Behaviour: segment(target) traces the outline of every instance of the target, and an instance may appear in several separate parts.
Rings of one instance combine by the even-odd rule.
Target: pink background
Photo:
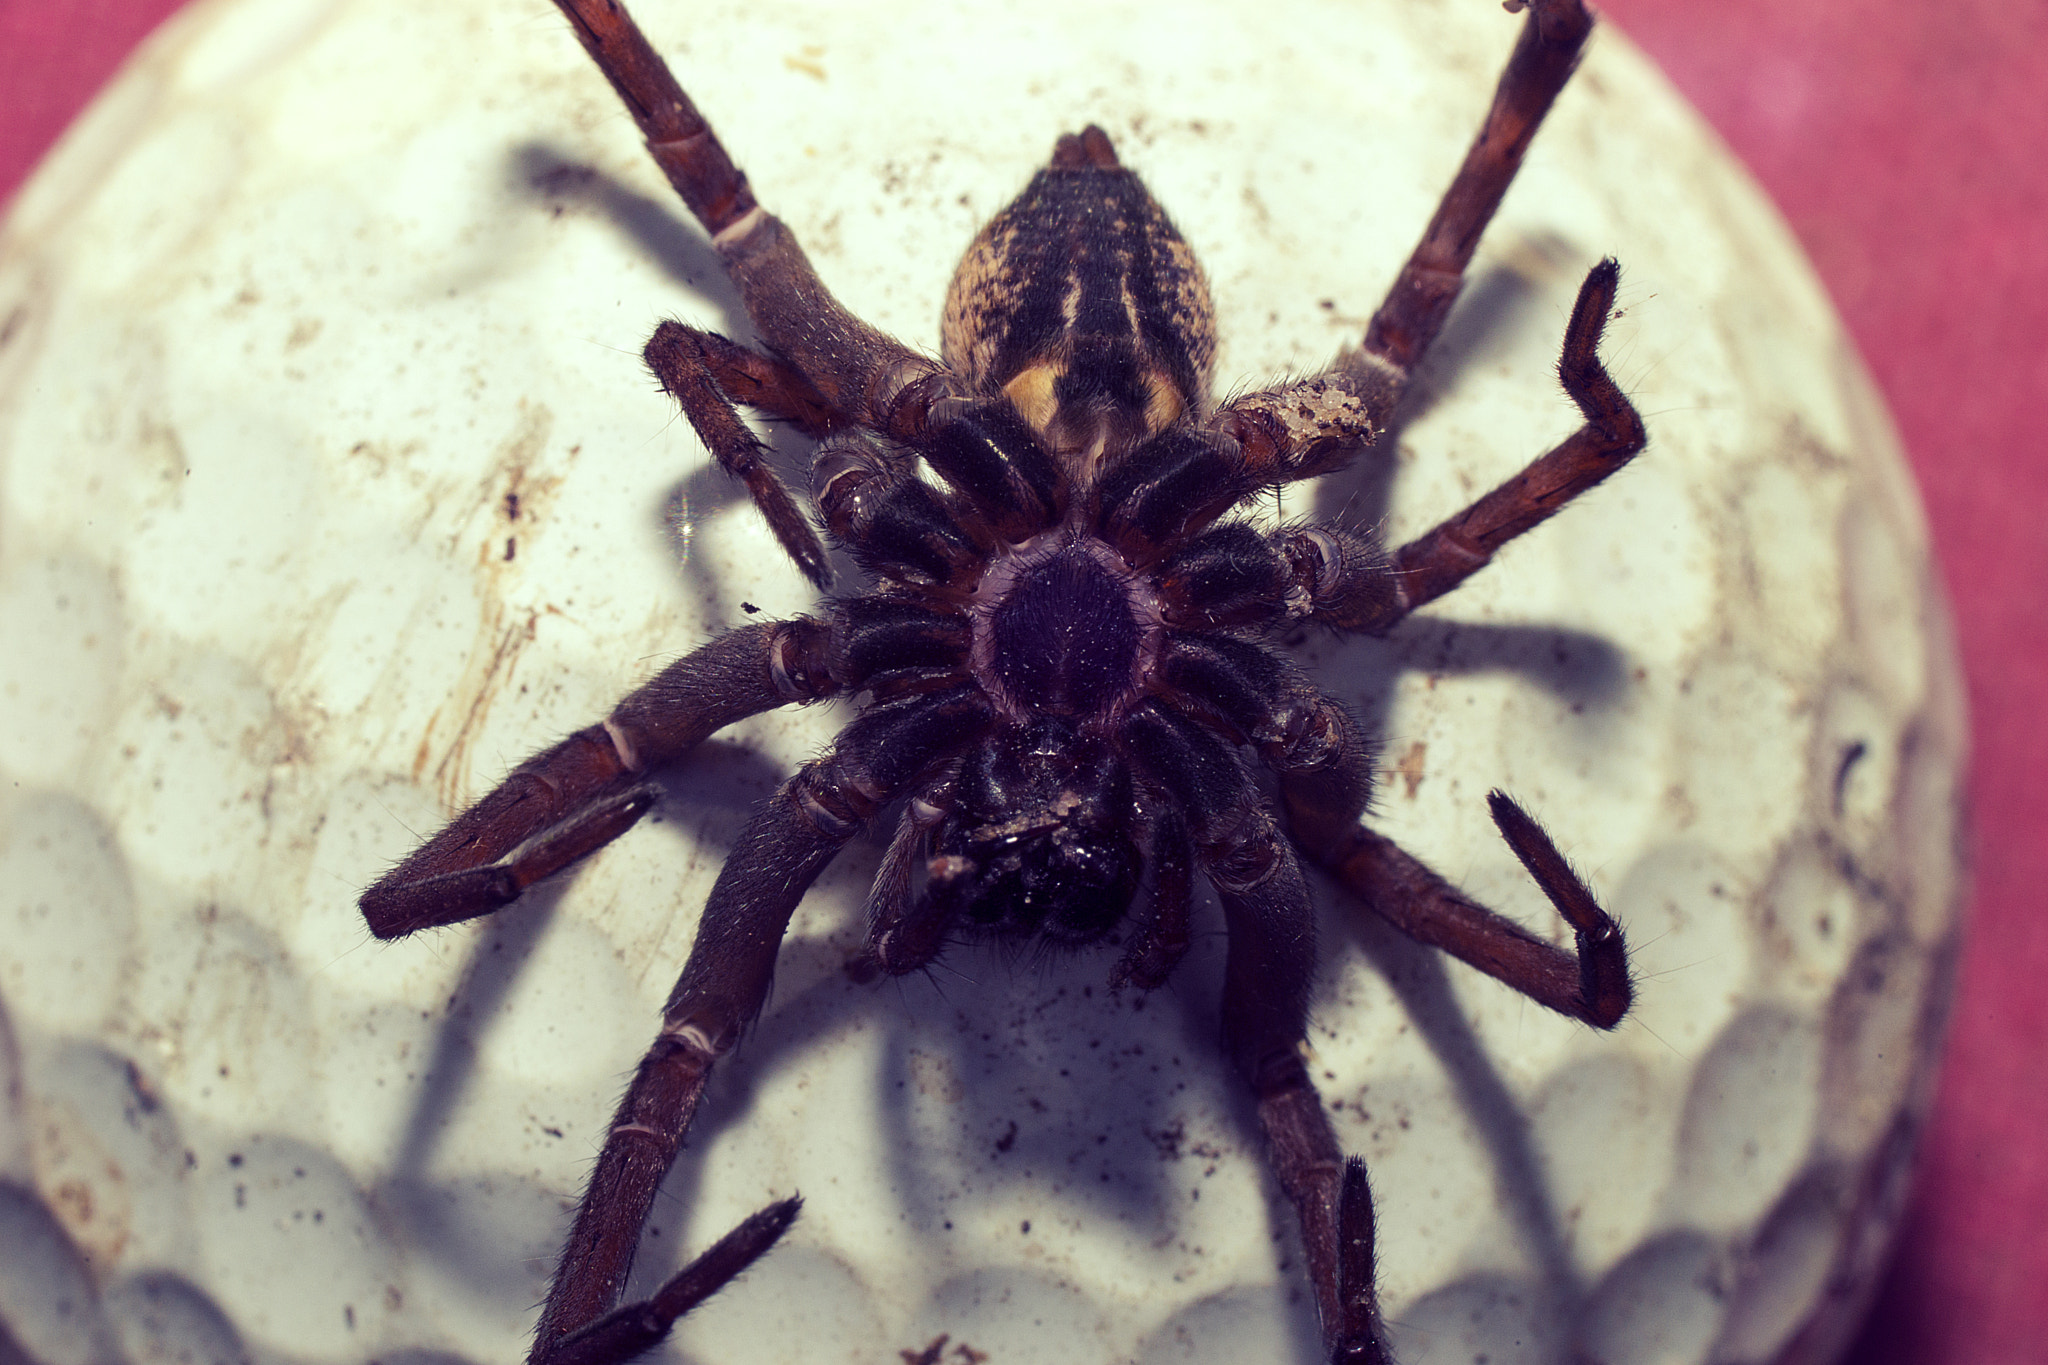
[[[1858,1365],[1990,1365],[2048,1358],[2048,956],[2048,918],[2031,911],[2048,880],[2048,626],[2037,600],[2048,587],[2048,449],[2027,403],[2048,391],[2048,4],[2031,0],[1609,0],[1606,12],[1658,61],[1759,177],[1805,243],[1894,410],[1919,477],[1957,618],[1978,752],[1973,775],[1975,912],[1940,1093],[1900,1254],[1851,1361]],[[136,43],[176,6],[175,0],[0,0],[0,199],[4,199]]]

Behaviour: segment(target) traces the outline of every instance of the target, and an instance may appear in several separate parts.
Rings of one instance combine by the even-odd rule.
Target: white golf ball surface
[[[0,1235],[0,1312],[36,1360],[514,1358],[582,1183],[746,811],[845,722],[844,705],[776,713],[731,728],[675,774],[658,817],[492,920],[376,945],[353,907],[360,888],[528,753],[591,721],[665,661],[743,620],[816,610],[815,597],[639,366],[637,348],[664,315],[745,336],[734,294],[564,24],[542,5],[247,0],[188,11],[105,98],[19,201],[0,241]],[[1341,1141],[1370,1162],[1380,1222],[1380,1295],[1403,1362],[1818,1359],[1846,1330],[1896,1212],[1955,945],[1959,691],[1917,510],[1889,428],[1815,281],[1763,201],[1639,57],[1601,33],[1494,223],[1396,444],[1285,498],[1284,513],[1375,525],[1397,545],[1499,481],[1577,425],[1553,367],[1576,284],[1602,254],[1625,267],[1604,354],[1653,432],[1643,456],[1383,642],[1307,638],[1301,654],[1383,737],[1377,826],[1477,898],[1565,942],[1564,930],[1490,826],[1483,794],[1502,786],[1542,818],[1631,936],[1638,1003],[1619,1030],[1599,1035],[1403,939],[1318,877],[1323,969],[1310,1044]],[[757,1206],[801,1190],[805,1215],[772,1256],[676,1330],[674,1359],[887,1362],[947,1334],[948,1362],[1317,1360],[1292,1213],[1266,1171],[1248,1097],[1215,1043],[1222,928],[1211,907],[1173,984],[1148,998],[1104,988],[1114,951],[1049,961],[956,949],[930,978],[862,987],[845,975],[883,832],[848,849],[797,912],[765,1017],[718,1073],[642,1247],[647,1286]],[[642,5],[640,17],[740,163],[851,309],[916,346],[935,348],[939,299],[967,238],[1023,185],[1061,132],[1100,122],[1200,253],[1219,306],[1225,390],[1312,370],[1357,336],[1463,154],[1520,21],[1484,3],[1104,8],[1057,2],[1013,20],[934,7]]]

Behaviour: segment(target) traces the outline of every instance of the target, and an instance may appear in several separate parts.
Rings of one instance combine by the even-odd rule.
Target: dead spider
[[[1304,853],[1393,923],[1565,1015],[1612,1028],[1631,1003],[1623,937],[1535,823],[1500,792],[1489,799],[1500,832],[1576,933],[1574,956],[1463,898],[1426,867],[1359,823],[1370,793],[1370,738],[1270,640],[1292,622],[1380,635],[1478,570],[1504,545],[1619,468],[1644,445],[1643,426],[1596,356],[1618,277],[1612,260],[1589,273],[1568,323],[1558,372],[1586,425],[1513,479],[1390,556],[1358,532],[1313,522],[1268,530],[1227,516],[1269,489],[1331,471],[1380,434],[1449,310],[1475,246],[1591,29],[1582,0],[1532,0],[1484,128],[1359,348],[1321,374],[1212,404],[1213,309],[1194,255],[1097,127],[1059,138],[1050,163],[969,247],[945,302],[941,364],[859,322],[835,301],[626,14],[609,0],[558,0],[720,254],[764,345],[758,350],[670,321],[654,334],[646,359],[720,463],[744,483],[786,550],[821,589],[830,580],[824,546],[733,406],[744,404],[820,440],[811,478],[818,514],[876,585],[817,618],[747,625],[680,659],[595,725],[532,759],[364,894],[361,909],[384,939],[490,913],[628,830],[660,797],[649,777],[725,725],[785,704],[867,694],[832,750],[802,767],[747,824],[718,877],[660,1031],[619,1109],[560,1261],[530,1359],[550,1365],[627,1360],[764,1253],[797,1216],[795,1198],[759,1212],[641,1303],[616,1307],[649,1208],[687,1130],[712,1066],[763,1007],[782,935],[807,887],[853,836],[895,802],[902,810],[870,895],[864,971],[894,976],[927,968],[951,939],[976,935],[1078,946],[1108,939],[1150,879],[1110,982],[1150,990],[1165,981],[1188,948],[1196,872],[1221,901],[1229,938],[1221,1023],[1226,1051],[1253,1087],[1275,1174],[1297,1210],[1330,1359],[1387,1360],[1373,1284],[1373,1211],[1362,1161],[1345,1160],[1302,1058],[1315,959]],[[1253,778],[1246,747],[1271,771],[1277,801]]]

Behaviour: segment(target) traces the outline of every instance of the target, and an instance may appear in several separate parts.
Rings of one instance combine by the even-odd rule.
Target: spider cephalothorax
[[[1483,133],[1360,346],[1322,373],[1213,404],[1214,312],[1195,256],[1098,127],[1060,138],[1050,162],[968,248],[944,305],[942,361],[923,356],[857,320],[831,297],[785,226],[763,210],[707,125],[614,0],[558,0],[648,136],[649,148],[711,236],[760,336],[760,350],[671,321],[648,343],[647,360],[715,457],[746,485],[786,550],[821,588],[830,576],[819,535],[733,407],[741,402],[821,439],[810,482],[823,526],[875,582],[819,618],[752,624],[699,648],[625,699],[609,718],[535,757],[362,896],[365,917],[386,938],[488,912],[626,831],[660,796],[647,777],[729,722],[779,706],[844,695],[862,704],[830,750],[801,768],[746,826],[711,891],[690,956],[599,1159],[537,1331],[535,1362],[619,1362],[660,1338],[674,1319],[764,1253],[796,1215],[793,1199],[758,1214],[643,1303],[616,1308],[641,1228],[717,1059],[764,1004],[780,940],[804,891],[853,835],[893,808],[896,828],[869,897],[865,973],[915,972],[962,935],[1080,946],[1123,932],[1112,983],[1157,987],[1186,952],[1197,875],[1220,902],[1229,938],[1221,1021],[1225,1050],[1252,1087],[1277,1178],[1296,1207],[1331,1360],[1385,1360],[1373,1283],[1372,1207],[1362,1163],[1345,1161],[1301,1056],[1316,957],[1304,855],[1405,932],[1453,953],[1553,1009],[1610,1028],[1631,1000],[1622,936],[1532,820],[1498,792],[1490,801],[1501,832],[1573,929],[1578,952],[1564,952],[1468,900],[1361,821],[1370,789],[1370,737],[1274,643],[1290,622],[1381,634],[1485,565],[1496,550],[1620,467],[1643,446],[1643,427],[1596,355],[1617,279],[1611,260],[1589,273],[1567,327],[1559,372],[1586,425],[1515,478],[1391,556],[1361,534],[1325,523],[1269,528],[1232,516],[1266,489],[1326,472],[1378,436],[1448,310],[1472,251],[1592,23],[1580,0],[1535,0]]]

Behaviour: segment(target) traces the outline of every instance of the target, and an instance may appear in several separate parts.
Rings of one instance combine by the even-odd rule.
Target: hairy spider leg
[[[1229,840],[1199,849],[1198,856],[1223,908],[1228,940],[1222,1009],[1225,1046],[1252,1088],[1275,1176],[1296,1210],[1327,1354],[1333,1365],[1384,1365],[1389,1358],[1382,1339],[1373,1284],[1374,1246],[1370,1198],[1344,1200],[1348,1164],[1302,1054],[1315,964],[1313,902],[1294,849],[1263,810],[1247,801],[1242,824]]]
[[[759,207],[744,175],[622,4],[609,0],[562,0],[559,7],[576,31],[579,40],[638,124],[652,157],[696,218],[714,237]]]
[[[372,932],[385,940],[487,914],[509,905],[525,888],[602,847],[631,827],[659,799],[659,788],[648,781],[649,772],[674,763],[718,729],[759,712],[829,696],[838,689],[827,670],[829,631],[819,622],[803,619],[743,626],[689,653],[622,700],[607,720],[578,732],[519,766],[497,787],[362,893],[360,907]]]
[[[1370,1199],[1361,1175],[1347,1177],[1347,1162],[1303,1057],[1316,962],[1314,905],[1294,846],[1274,819],[1231,739],[1255,741],[1270,764],[1320,769],[1333,766],[1317,714],[1327,703],[1294,666],[1247,642],[1209,640],[1161,663],[1183,705],[1153,698],[1132,709],[1123,726],[1124,744],[1139,768],[1184,808],[1198,866],[1215,891],[1224,914],[1227,944],[1221,1019],[1224,1048],[1253,1091],[1274,1174],[1296,1210],[1328,1358],[1336,1365],[1383,1365],[1387,1361],[1373,1285]],[[1362,746],[1353,746],[1353,760],[1338,767],[1341,780],[1363,792],[1370,778]],[[1360,1185],[1346,1202],[1346,1179]]]
[[[1582,0],[1506,0],[1508,10],[1528,9],[1528,17],[1499,82],[1486,119],[1418,244],[1370,323],[1362,351],[1394,369],[1405,381],[1438,334],[1461,287],[1465,269],[1521,165],[1534,136],[1576,66],[1595,19]]]
[[[641,1061],[613,1120],[573,1223],[537,1327],[530,1362],[552,1362],[561,1339],[612,1312],[624,1288],[648,1212],[694,1115],[713,1064],[763,1002],[783,932],[804,891],[861,824],[862,797],[822,763],[813,763],[785,784],[743,831],[706,902],[700,933],[654,1043]]]
[[[1381,633],[1410,611],[1449,592],[1490,561],[1501,546],[1536,526],[1625,465],[1646,446],[1647,435],[1640,417],[1602,365],[1597,350],[1615,298],[1619,267],[1611,257],[1597,264],[1583,283],[1568,324],[1558,369],[1563,386],[1587,419],[1580,429],[1513,477],[1422,536],[1401,547],[1392,557],[1399,614],[1367,628]]]
[[[802,1210],[800,1196],[778,1201],[748,1217],[644,1300],[624,1305],[561,1338],[550,1356],[551,1365],[611,1365],[632,1358],[659,1343],[677,1320],[724,1287],[772,1248]]]
[[[1450,952],[1548,1007],[1604,1028],[1619,1022],[1631,998],[1620,928],[1603,912],[1539,826],[1505,796],[1495,792],[1491,805],[1502,834],[1577,933],[1577,956],[1565,953],[1456,893],[1417,861],[1360,823],[1371,793],[1372,745],[1355,718],[1293,665],[1248,641],[1215,636],[1172,638],[1157,666],[1180,710],[1201,728],[1171,728],[1166,709],[1141,708],[1133,720],[1141,755],[1170,789],[1222,787],[1228,754],[1201,755],[1204,734],[1219,733],[1254,747],[1277,776],[1293,845],[1321,863],[1407,934]],[[1374,1294],[1370,1197],[1362,1165],[1346,1165],[1299,1051],[1306,1032],[1306,980],[1315,958],[1304,886],[1294,910],[1299,867],[1261,842],[1272,823],[1247,802],[1226,840],[1198,834],[1202,864],[1224,905],[1230,945],[1225,988],[1225,1036],[1234,1059],[1254,1086],[1277,1177],[1297,1209],[1330,1359],[1345,1365],[1386,1360]]]
[[[1574,931],[1576,952],[1565,952],[1501,915],[1462,896],[1433,870],[1361,822],[1370,794],[1372,748],[1359,725],[1343,707],[1325,697],[1317,721],[1329,734],[1315,756],[1291,766],[1275,763],[1291,836],[1300,848],[1375,911],[1411,938],[1445,951],[1548,1008],[1602,1029],[1617,1026],[1632,1001],[1624,936],[1538,824],[1502,792],[1489,795],[1491,812],[1506,841]]]
[[[1019,540],[1060,517],[1069,483],[1022,416],[1006,398],[975,403],[950,400],[938,405],[926,434],[916,445],[926,462],[968,502],[990,531]]]
[[[1308,595],[1312,618],[1342,629],[1383,635],[1416,609],[1450,592],[1488,563],[1502,546],[1538,525],[1627,464],[1647,443],[1645,425],[1599,359],[1598,350],[1616,293],[1619,266],[1610,258],[1595,265],[1581,285],[1565,335],[1557,373],[1586,421],[1575,433],[1506,481],[1394,553],[1389,564],[1364,537],[1328,525],[1287,528],[1271,537],[1301,591]]]
[[[1339,1322],[1331,1355],[1336,1365],[1371,1365],[1376,1354],[1383,1359],[1386,1354],[1377,1300],[1375,1268],[1376,1221],[1364,1158],[1353,1156],[1346,1159],[1337,1212],[1337,1251]]]
[[[1322,374],[1240,396],[1213,415],[1209,426],[1238,440],[1249,466],[1274,482],[1312,477],[1332,469],[1383,433],[1417,365],[1437,336],[1459,292],[1477,244],[1520,167],[1535,134],[1576,65],[1594,21],[1583,0],[1507,0],[1509,10],[1528,9],[1528,17],[1500,79],[1486,119],[1424,233],[1373,317],[1361,348],[1342,356]]]
[[[1169,806],[1153,821],[1149,841],[1153,886],[1144,918],[1136,924],[1125,952],[1109,978],[1111,988],[1131,985],[1147,991],[1162,987],[1193,944],[1192,915],[1193,903],[1192,850],[1185,820]]]
[[[776,420],[785,421],[807,436],[820,441],[855,424],[851,416],[832,407],[803,374],[779,358],[756,351],[719,334],[667,320],[659,326],[642,355],[658,378],[662,375],[671,328],[688,334],[690,347],[696,351],[724,395],[736,405],[753,408]]]
[[[721,467],[744,485],[783,549],[817,588],[828,589],[832,576],[826,552],[808,516],[771,465],[768,449],[736,412],[723,377],[713,368],[715,354],[729,361],[739,346],[719,354],[704,344],[712,335],[669,320],[660,326],[644,350],[644,358],[666,391],[676,400],[691,426]]]
[[[1615,297],[1619,268],[1611,258],[1594,267],[1580,287],[1564,340],[1557,373],[1586,420],[1579,430],[1502,484],[1388,557],[1372,537],[1336,525],[1307,523],[1260,534],[1246,526],[1226,526],[1181,546],[1161,569],[1161,605],[1171,625],[1213,627],[1263,623],[1276,601],[1286,600],[1292,612],[1340,630],[1384,634],[1419,607],[1442,596],[1488,563],[1502,546],[1536,526],[1628,463],[1647,443],[1643,422],[1599,360],[1599,346]],[[1260,440],[1246,409],[1236,413],[1240,438]],[[1304,440],[1291,447],[1306,458],[1313,455],[1314,445]]]
[[[1268,1144],[1270,1165],[1297,1212],[1311,1285],[1315,1292],[1326,1357],[1332,1365],[1391,1365],[1392,1357],[1385,1343],[1376,1290],[1375,1219],[1364,1159],[1344,1156],[1322,1100],[1299,1053],[1274,1056],[1272,1066],[1253,1078],[1259,1122]]]
[[[906,805],[891,841],[881,861],[864,910],[868,928],[865,957],[854,965],[856,978],[865,981],[880,975],[896,975],[898,962],[928,963],[936,956],[951,915],[933,915],[928,901],[921,907],[913,882],[916,867],[924,860],[925,840],[942,822],[951,803],[956,773],[951,769]]]
[[[780,943],[798,902],[821,871],[874,814],[939,757],[989,722],[993,712],[976,688],[967,686],[872,707],[850,723],[831,752],[801,768],[753,817],[738,838],[710,892],[690,954],[664,1009],[662,1027],[621,1102],[570,1232],[536,1330],[531,1365],[554,1365],[561,1339],[612,1312],[627,1278],[650,1207],[693,1118],[714,1061],[733,1047],[766,1000]]]
[[[636,120],[655,161],[711,238],[754,324],[770,351],[810,381],[828,406],[876,430],[904,439],[922,432],[931,404],[946,394],[940,366],[854,316],[828,291],[788,228],[760,207],[740,169],[618,0],[556,0],[584,46]]]
[[[1543,831],[1504,794],[1495,791],[1488,798],[1504,834],[1512,822],[1525,821],[1538,851],[1533,859],[1511,837],[1510,844],[1574,931],[1576,952],[1568,953],[1538,938],[1518,924],[1462,896],[1428,866],[1362,824],[1355,824],[1340,841],[1316,855],[1317,861],[1372,909],[1409,937],[1445,951],[1549,1008],[1603,1030],[1617,1026],[1633,1000],[1625,940],[1619,927],[1596,903]],[[1563,873],[1570,880],[1547,880],[1554,873]]]

